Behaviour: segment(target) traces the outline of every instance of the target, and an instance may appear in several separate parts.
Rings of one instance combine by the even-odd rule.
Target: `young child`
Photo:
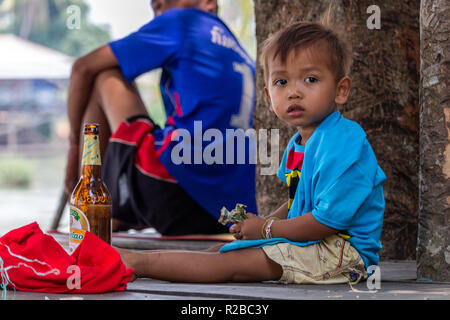
[[[276,280],[285,283],[356,283],[367,276],[367,267],[378,264],[378,252],[381,248],[380,238],[384,208],[384,199],[382,185],[386,177],[378,165],[373,151],[362,128],[356,123],[342,117],[335,105],[346,103],[352,83],[348,76],[351,62],[351,52],[345,42],[331,30],[317,23],[298,22],[274,34],[263,43],[261,56],[266,86],[265,91],[272,111],[282,120],[298,129],[286,148],[277,176],[289,186],[289,200],[266,219],[247,213],[248,219],[231,226],[230,231],[237,240],[221,247],[219,252],[165,251],[137,251],[119,250],[124,261],[128,266],[134,268],[136,276],[183,282],[242,282]]]

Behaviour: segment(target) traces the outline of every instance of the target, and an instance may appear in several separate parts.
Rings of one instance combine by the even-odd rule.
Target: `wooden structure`
[[[421,111],[420,124],[421,128],[420,145],[419,206],[418,251],[417,249],[418,276],[428,278],[437,281],[450,281],[450,102],[450,66],[449,62],[450,56],[450,14],[448,2],[444,6],[445,2],[436,0],[421,0],[421,80],[420,101]]]
[[[450,300],[450,283],[438,283],[417,281],[416,274],[416,263],[412,261],[386,261],[380,263],[380,272],[381,280],[379,289],[369,289],[365,281],[353,286],[348,284],[332,285],[290,285],[279,284],[269,281],[258,283],[191,284],[185,283],[175,283],[151,279],[138,279],[134,282],[128,284],[126,291],[97,294],[85,294],[81,295],[17,292],[8,291],[8,299],[25,300],[69,300],[73,299],[100,300],[189,300],[181,304],[187,306],[190,300],[263,300],[267,299],[276,300],[386,300],[406,299],[419,300],[427,299]],[[113,245],[125,247],[136,247],[142,249],[172,249],[201,250],[222,242],[215,240],[191,240],[187,238],[180,240],[168,239],[160,240],[156,238],[146,240],[117,235],[113,237]],[[68,234],[51,233],[59,243],[65,247],[68,243]]]

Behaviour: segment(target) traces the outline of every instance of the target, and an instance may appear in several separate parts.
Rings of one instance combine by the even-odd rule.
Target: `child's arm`
[[[304,241],[317,240],[325,238],[331,235],[336,234],[339,230],[334,229],[327,226],[317,221],[313,216],[311,212],[298,217],[286,220],[277,220],[272,223],[271,230],[272,238],[280,238],[278,237],[286,238],[293,241]]]
[[[323,239],[338,232],[338,230],[329,227],[319,222],[313,217],[311,212],[298,217],[290,219],[276,220],[272,222],[271,229],[272,238],[285,238],[294,241],[307,241]],[[248,219],[238,223],[230,227],[230,231],[237,240],[246,240],[261,239],[263,233],[262,229],[266,220],[253,214],[247,213]],[[283,211],[284,205],[270,216],[274,216],[279,209],[278,215]]]
[[[267,217],[266,218],[272,217],[276,217],[280,219],[287,219],[288,215],[288,203],[287,201],[276,210]]]
[[[235,224],[231,226],[229,230],[232,235],[238,240],[247,239],[257,239],[261,238],[261,230],[265,220],[271,217],[275,217],[281,219],[286,219],[288,215],[288,202],[286,202],[268,216],[264,218],[259,217],[251,213],[247,213],[247,219],[241,222]],[[244,221],[246,227],[242,231],[243,223]]]

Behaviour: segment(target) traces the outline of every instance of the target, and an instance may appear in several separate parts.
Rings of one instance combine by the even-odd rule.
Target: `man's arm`
[[[70,126],[70,143],[78,145],[80,137],[81,123],[91,93],[93,82],[97,74],[104,70],[118,66],[118,62],[110,48],[109,45],[105,45],[76,60],[72,67],[68,95],[67,109]]]
[[[80,148],[80,136],[83,116],[90,98],[95,77],[102,71],[118,66],[118,62],[111,50],[108,44],[76,60],[72,67],[68,95],[67,110],[70,127],[69,146],[67,161],[65,183],[65,193],[70,194],[78,181]]]

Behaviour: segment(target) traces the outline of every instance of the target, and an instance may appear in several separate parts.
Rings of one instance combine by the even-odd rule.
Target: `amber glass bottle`
[[[112,203],[110,194],[106,186],[101,178],[101,162],[99,138],[99,129],[98,124],[86,124],[84,128],[84,138],[82,162],[82,171],[80,179],[71,196],[69,205],[70,215],[70,226],[69,251],[73,253],[84,238],[86,231],[93,233],[109,244],[111,244]]]

